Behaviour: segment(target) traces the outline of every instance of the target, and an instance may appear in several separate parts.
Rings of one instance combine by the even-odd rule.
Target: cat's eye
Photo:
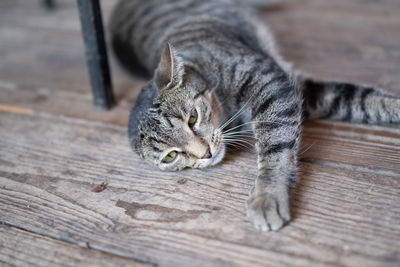
[[[193,109],[190,116],[188,123],[189,127],[192,128],[195,124],[196,123],[198,118],[198,114],[196,109]]]
[[[178,152],[176,151],[172,151],[161,161],[164,163],[169,163],[173,162],[176,158],[178,154]]]

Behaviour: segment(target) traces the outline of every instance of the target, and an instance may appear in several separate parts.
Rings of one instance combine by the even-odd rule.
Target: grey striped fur
[[[133,73],[151,79],[142,91],[131,113],[129,128],[129,136],[133,149],[148,162],[164,170],[180,170],[187,167],[202,168],[217,164],[224,156],[226,144],[243,145],[248,141],[241,138],[251,131],[255,139],[258,174],[254,187],[247,202],[247,215],[256,228],[267,231],[279,229],[290,220],[289,192],[296,180],[297,153],[301,134],[301,123],[303,118],[310,119],[324,118],[344,121],[370,123],[400,123],[400,100],[369,87],[335,82],[318,82],[293,78],[288,64],[282,60],[265,25],[258,21],[256,11],[233,0],[146,0],[121,0],[115,9],[110,24],[114,51],[123,66]],[[175,159],[168,163],[162,161],[170,151],[176,151]],[[199,114],[195,126],[188,123],[194,111]]]

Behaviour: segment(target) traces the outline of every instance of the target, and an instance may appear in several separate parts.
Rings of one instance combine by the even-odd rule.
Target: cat
[[[186,168],[205,168],[218,164],[224,157],[227,145],[247,145],[248,139],[242,138],[251,135],[254,139],[254,145],[258,157],[257,162],[258,174],[246,204],[248,220],[258,229],[264,231],[276,231],[290,221],[290,191],[296,182],[297,158],[303,120],[326,119],[358,123],[381,124],[400,122],[400,99],[368,86],[337,82],[321,82],[294,75],[289,66],[278,53],[272,37],[266,25],[258,20],[255,8],[249,7],[232,0],[121,0],[115,8],[110,22],[111,40],[114,52],[123,67],[135,74],[150,80],[142,90],[131,113],[129,124],[129,139],[133,149],[146,161],[162,170],[177,171]]]

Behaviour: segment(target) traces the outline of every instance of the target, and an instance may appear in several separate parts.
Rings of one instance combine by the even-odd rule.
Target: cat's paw
[[[287,193],[281,194],[274,194],[262,193],[257,194],[253,193],[247,201],[247,215],[250,221],[253,223],[254,227],[262,231],[275,231],[279,230],[282,226],[290,220],[290,211],[288,197]]]

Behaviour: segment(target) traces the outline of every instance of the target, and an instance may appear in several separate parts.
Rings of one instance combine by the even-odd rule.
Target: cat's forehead
[[[180,84],[175,87],[167,89],[161,90],[158,95],[154,103],[158,103],[158,107],[160,107],[163,109],[168,109],[172,107],[174,107],[178,105],[186,105],[186,103],[192,99],[193,99],[193,94],[191,94],[190,89],[184,84]]]
[[[182,90],[174,89],[169,92],[165,92],[156,99],[154,107],[157,109],[157,116],[169,116],[173,117],[182,118],[182,119],[188,115],[196,104],[196,100],[193,96],[186,92],[178,92]]]
[[[177,141],[175,137],[181,138],[180,134],[184,125],[188,115],[189,115],[193,105],[188,102],[190,101],[176,101],[173,105],[169,106],[156,104],[156,107],[149,109],[147,119],[141,123],[141,132],[149,137],[155,135],[165,139],[165,144],[166,142],[169,146]],[[146,139],[153,140],[148,138]]]

